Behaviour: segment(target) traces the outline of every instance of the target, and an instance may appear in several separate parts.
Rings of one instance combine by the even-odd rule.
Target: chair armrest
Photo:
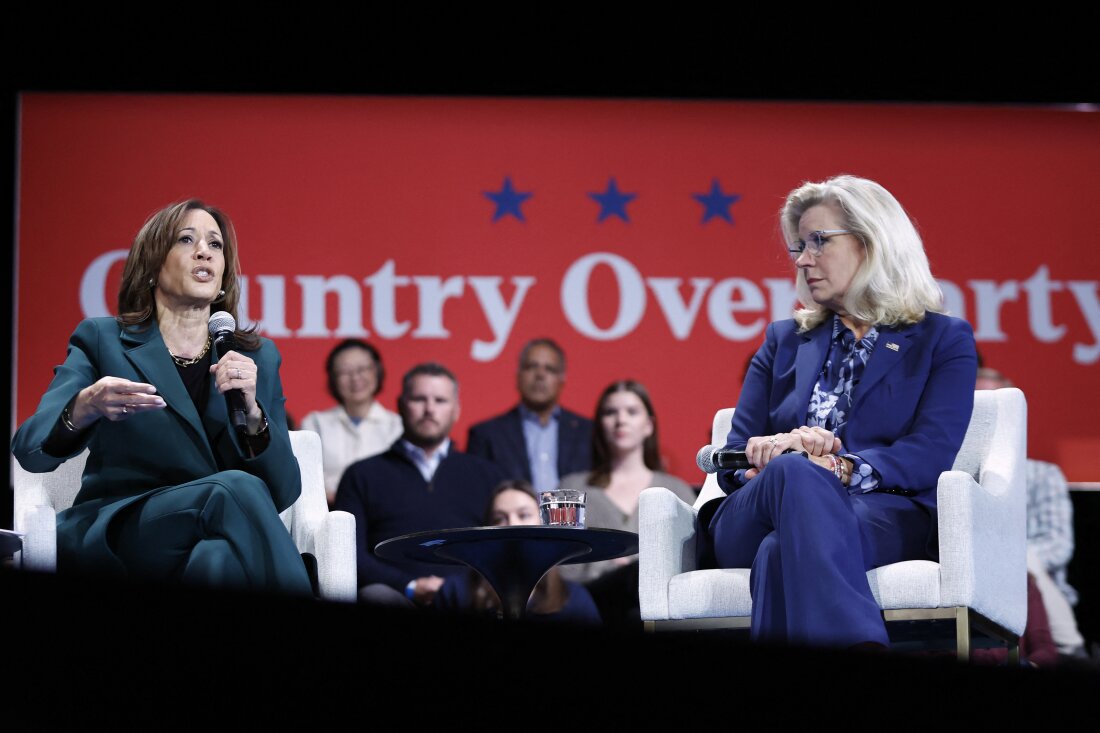
[[[279,515],[286,525],[299,552],[312,554],[317,561],[320,594],[323,599],[355,601],[357,592],[355,518],[349,512],[319,510],[317,505],[305,496]]]
[[[12,461],[14,490],[13,505],[13,529],[20,532],[25,532],[26,517],[34,509],[39,506],[53,506],[45,485],[45,478],[50,474],[40,473],[34,473],[27,471],[16,461]]]
[[[965,471],[948,471],[941,474],[937,489],[939,548],[941,572],[941,602],[945,605],[968,606],[983,613],[1014,632],[1022,633],[1026,618],[1026,406],[1019,390],[998,390],[998,417],[988,452],[981,464],[979,484]]]
[[[675,575],[696,569],[696,510],[664,487],[653,487],[641,492],[639,503],[639,595],[641,615],[644,620],[669,619],[668,586]]]
[[[22,568],[26,570],[44,572],[56,572],[57,556],[57,527],[56,512],[51,506],[41,505],[27,508],[23,513],[20,531],[24,532],[20,563]]]
[[[357,599],[357,571],[355,525],[355,518],[351,513],[343,511],[334,511],[328,513],[319,532],[315,538],[315,555],[318,565],[319,586],[321,597],[327,600],[353,602]]]
[[[299,499],[279,515],[286,526],[299,552],[316,555],[316,543],[318,535],[322,532],[328,514],[327,507],[320,511],[307,500]]]
[[[983,464],[980,484],[965,471],[946,471],[939,477],[937,500],[939,521],[939,566],[941,574],[941,597],[943,605],[965,605],[982,613],[1014,632],[1022,634],[1027,618],[1027,533],[1025,476],[1022,458],[1002,460],[990,460]]]
[[[301,475],[301,493],[294,503],[280,514],[300,553],[317,554],[315,546],[316,537],[322,530],[323,525],[329,512],[324,490],[321,445],[319,436],[315,433],[307,431],[289,431],[290,441]]]

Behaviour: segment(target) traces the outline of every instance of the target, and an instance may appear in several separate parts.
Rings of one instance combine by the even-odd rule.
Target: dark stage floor
[[[651,635],[450,618],[275,597],[112,584],[5,571],[0,574],[4,618],[5,720],[70,726],[93,719],[120,725],[163,728],[299,721],[326,728],[341,721],[434,728],[464,721],[511,727],[616,726],[635,723],[680,730],[728,722],[779,723],[792,720],[915,727],[968,719],[1051,722],[1090,714],[1100,682],[1100,672],[1084,670],[1015,670],[961,665],[948,658],[772,648],[721,635],[689,633]]]

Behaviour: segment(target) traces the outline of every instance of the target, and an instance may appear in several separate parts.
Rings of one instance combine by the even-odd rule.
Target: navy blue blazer
[[[857,454],[879,472],[882,488],[917,492],[914,500],[934,511],[936,503],[936,487],[940,473],[951,468],[969,424],[973,407],[977,359],[972,327],[964,320],[930,312],[919,324],[880,327],[875,349],[853,394],[853,404],[843,438],[844,452]],[[798,333],[794,320],[778,321],[767,326],[765,342],[751,360],[725,447],[742,451],[750,437],[789,431],[805,424],[808,404],[828,351],[831,333],[831,318],[807,333]],[[732,470],[719,473],[719,484],[728,491],[738,488]]]
[[[469,431],[466,452],[481,457],[498,465],[508,478],[532,481],[532,475],[519,406],[503,414],[472,426]],[[591,470],[591,451],[592,421],[562,407],[558,420],[558,447],[557,466],[559,478],[571,473]]]

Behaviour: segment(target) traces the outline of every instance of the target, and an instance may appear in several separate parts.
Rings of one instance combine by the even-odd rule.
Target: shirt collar
[[[538,414],[531,410],[521,403],[518,406],[522,422],[528,422],[526,421],[536,422],[541,425],[541,420]],[[551,414],[548,424],[557,422],[562,408],[557,404]]]
[[[419,460],[425,463],[432,461],[441,461],[447,457],[451,443],[450,439],[446,438],[433,453],[430,459],[426,452],[406,439],[402,438],[399,443],[403,452],[410,458],[415,461]]]
[[[381,417],[381,413],[383,409],[377,401],[374,401],[366,414],[359,421],[373,422],[378,421]],[[340,405],[340,413],[345,419],[354,424],[355,422],[344,407]]]
[[[860,343],[866,348],[873,347],[877,339],[878,333],[877,326],[872,326],[867,332],[862,339],[855,339],[854,334],[847,326],[843,324],[839,315],[834,313],[832,330],[831,343],[844,343],[844,334],[851,334],[852,343]]]

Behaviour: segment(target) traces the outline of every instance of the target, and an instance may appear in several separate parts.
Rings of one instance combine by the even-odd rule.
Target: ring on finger
[[[127,414],[128,412],[127,406],[125,405],[124,404],[121,408],[121,413],[123,414]]]
[[[236,368],[236,377],[239,381],[241,378],[241,372],[239,368]]]

